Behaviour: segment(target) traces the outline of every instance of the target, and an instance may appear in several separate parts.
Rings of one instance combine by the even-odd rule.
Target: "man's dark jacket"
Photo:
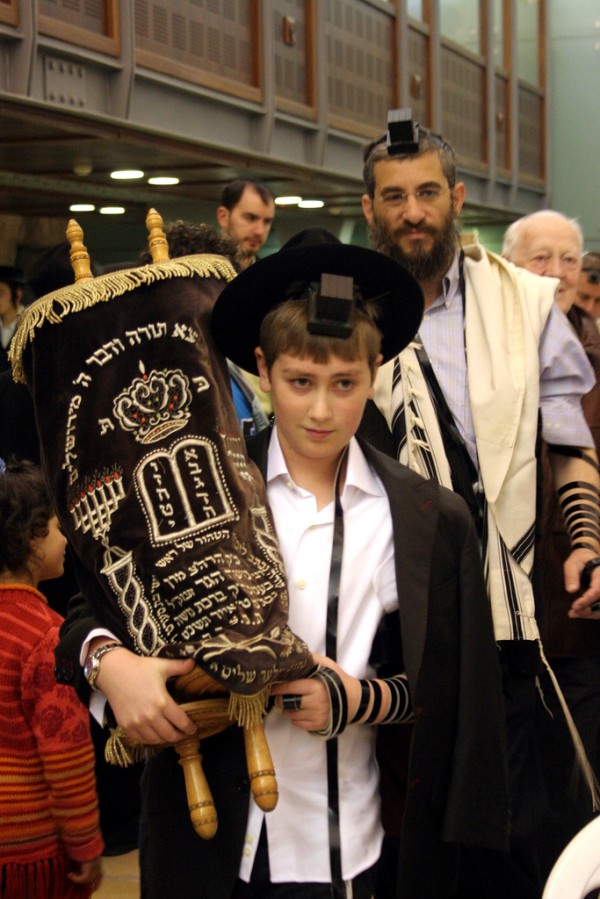
[[[456,494],[416,475],[362,441],[360,446],[388,493],[393,524],[400,617],[401,645],[397,647],[399,666],[407,671],[415,715],[401,845],[400,894],[403,899],[449,899],[455,895],[455,876],[461,844],[505,849],[508,813],[503,705],[497,656],[477,541],[466,504]],[[216,839],[205,843],[195,835],[188,820],[183,779],[173,750],[164,751],[147,764],[145,775],[145,810],[141,848],[144,867],[145,899],[162,899],[170,894],[181,899],[228,899],[234,887],[243,848],[249,795],[240,728],[232,727],[202,743],[204,766],[220,819]],[[56,655],[58,678],[75,686],[85,702],[88,694],[78,660],[81,644],[93,624],[81,600],[69,614]],[[249,454],[265,474],[270,431],[264,431],[248,443]],[[379,740],[396,740],[396,728],[379,728]],[[396,801],[396,797],[383,796],[384,803]]]

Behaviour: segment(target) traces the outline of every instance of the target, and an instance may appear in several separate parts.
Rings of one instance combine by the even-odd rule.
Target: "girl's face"
[[[56,578],[63,574],[65,553],[67,541],[60,527],[57,516],[53,516],[48,523],[48,534],[44,537],[34,538],[31,542],[31,561],[35,570],[35,576],[38,582],[44,580]]]

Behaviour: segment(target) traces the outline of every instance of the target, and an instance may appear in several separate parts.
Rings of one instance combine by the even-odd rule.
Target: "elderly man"
[[[596,252],[589,252],[584,255],[577,287],[575,302],[580,308],[582,308],[598,322],[600,318],[600,253]]]
[[[223,191],[220,204],[216,212],[217,222],[223,233],[232,238],[239,245],[242,257],[242,267],[245,268],[253,262],[268,238],[274,218],[275,210],[274,198],[267,185],[255,179],[238,179],[226,185]]]
[[[563,312],[567,313],[575,300],[580,269],[583,244],[583,236],[579,225],[575,219],[570,219],[558,212],[551,210],[542,210],[521,218],[510,225],[505,234],[502,251],[502,255],[517,265],[539,275],[558,278],[559,282],[556,295],[556,301]]]
[[[565,615],[570,599],[564,588],[562,566],[569,553],[569,542],[552,486],[548,458],[548,446],[543,446],[542,512],[538,528],[539,594],[537,598],[538,616],[544,647],[573,717],[593,769],[597,771],[600,760],[600,621],[569,620]],[[560,278],[556,302],[566,314],[595,369],[596,377],[600,374],[600,336],[592,318],[576,304],[580,280],[582,234],[577,222],[553,211],[541,211],[515,221],[507,230],[503,248],[504,255],[528,270]],[[546,875],[566,844],[592,817],[592,807],[585,790],[580,786],[575,792],[572,780],[573,747],[557,698],[546,675],[542,674],[544,693],[553,718],[545,712],[539,716],[540,740],[552,810],[543,844],[544,871]],[[582,401],[583,411],[598,448],[600,443],[600,385],[598,381]]]
[[[479,868],[480,884],[473,868],[460,895],[540,897],[542,888],[538,854],[542,770],[535,746],[536,682],[540,659],[532,582],[536,509],[536,439],[540,406],[542,411],[544,436],[553,444],[552,463],[556,486],[569,516],[572,550],[564,567],[568,593],[578,594],[582,573],[591,574],[591,586],[573,603],[572,615],[591,616],[589,607],[600,597],[600,541],[597,461],[593,440],[581,412],[580,398],[594,383],[593,373],[578,341],[554,302],[555,283],[520,270],[477,245],[460,249],[456,225],[466,194],[465,185],[457,180],[453,148],[439,136],[415,127],[407,139],[390,116],[389,133],[365,148],[363,210],[369,225],[372,246],[400,262],[417,278],[425,296],[425,315],[417,339],[378,374],[375,400],[391,432],[398,458],[427,477],[433,477],[465,496],[478,526],[504,681],[508,736],[512,834],[510,860],[489,858]],[[589,498],[593,511],[585,540],[579,532],[578,509]]]

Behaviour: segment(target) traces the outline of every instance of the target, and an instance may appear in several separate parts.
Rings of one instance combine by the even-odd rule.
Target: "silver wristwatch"
[[[95,685],[100,669],[100,660],[105,654],[117,648],[121,648],[124,644],[117,642],[103,644],[88,655],[83,668],[83,672],[84,676],[92,690],[97,690]]]

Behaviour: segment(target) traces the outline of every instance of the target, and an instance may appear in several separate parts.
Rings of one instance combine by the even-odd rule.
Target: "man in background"
[[[256,261],[257,255],[267,241],[275,215],[274,197],[269,187],[258,179],[246,178],[234,180],[225,186],[216,215],[222,233],[237,243],[239,248],[238,265],[242,271]],[[261,390],[259,380],[253,373],[243,371],[242,375],[258,398],[262,410],[267,417],[272,414],[271,398]]]
[[[22,269],[13,266],[0,265],[0,372],[9,368],[8,355],[9,346],[16,329],[23,308],[22,303],[24,288],[24,281]]]
[[[598,322],[600,318],[600,252],[588,252],[583,257],[580,275],[578,281],[575,301],[576,305],[582,308]]]
[[[218,224],[222,232],[233,239],[240,247],[242,269],[254,262],[257,255],[267,241],[275,215],[275,206],[273,194],[267,185],[257,179],[236,179],[224,188],[216,214]]]

